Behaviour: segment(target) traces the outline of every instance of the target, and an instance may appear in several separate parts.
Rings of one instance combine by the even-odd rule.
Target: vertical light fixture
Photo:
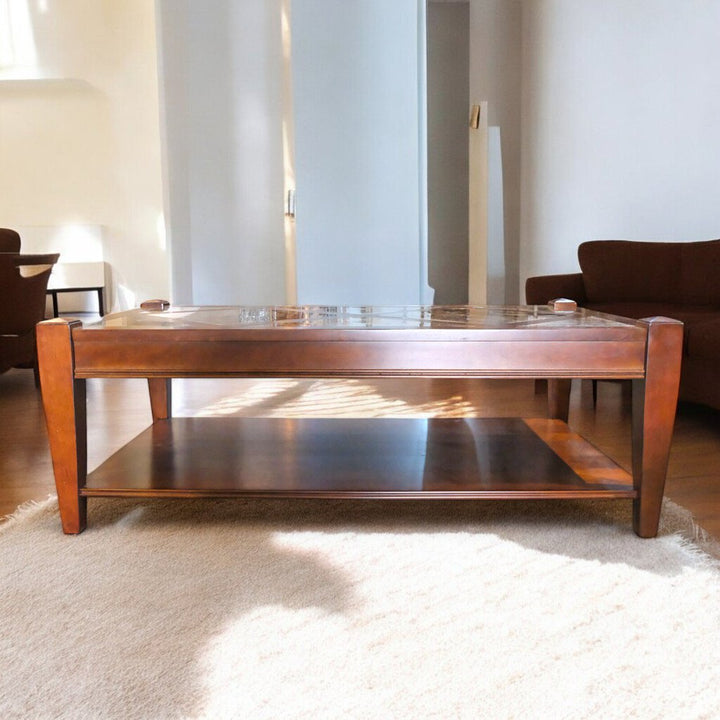
[[[297,277],[295,211],[295,170],[292,65],[291,22],[291,0],[281,0],[281,22],[283,61],[282,116],[284,182],[284,199],[285,281],[285,290],[286,304],[294,306],[297,302]]]
[[[488,224],[488,102],[484,101],[471,107],[469,127],[469,227],[468,250],[468,302],[472,305],[485,305],[487,301],[487,260]]]

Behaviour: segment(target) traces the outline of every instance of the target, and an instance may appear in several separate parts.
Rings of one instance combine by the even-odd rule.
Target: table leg
[[[148,383],[153,421],[164,419],[168,419],[172,417],[172,403],[171,378],[148,378]]]
[[[569,415],[569,405],[571,386],[571,379],[548,379],[548,416],[552,419],[558,419],[567,422]]]
[[[37,346],[41,388],[63,531],[67,534],[78,534],[86,527],[87,515],[87,499],[80,496],[80,489],[85,485],[87,474],[87,444],[86,391],[85,380],[75,379],[72,340],[72,329],[82,325],[78,320],[53,319],[40,323],[37,327]]]
[[[664,318],[653,318],[646,320],[649,324],[646,357],[646,378],[633,381],[632,415],[633,469],[634,488],[638,494],[633,503],[633,527],[638,536],[648,538],[657,536],[678,396],[683,333],[682,323]]]

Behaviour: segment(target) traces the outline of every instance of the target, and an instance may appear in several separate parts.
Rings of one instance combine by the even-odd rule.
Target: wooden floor
[[[242,380],[182,380],[174,382],[174,415],[232,415],[244,417],[329,417],[418,416],[543,417],[545,413],[545,395],[535,393],[532,381],[404,380],[387,379],[374,381]],[[0,376],[0,517],[9,514],[20,504],[30,500],[43,500],[55,491],[40,396],[30,371],[12,370]],[[678,412],[665,494],[692,512],[701,526],[720,539],[720,413],[699,406],[681,405]],[[88,420],[89,470],[94,468],[150,424],[150,411],[145,380],[88,380]],[[573,384],[569,425],[623,467],[630,470],[630,397],[625,383],[600,382],[597,407],[593,407],[590,382]]]

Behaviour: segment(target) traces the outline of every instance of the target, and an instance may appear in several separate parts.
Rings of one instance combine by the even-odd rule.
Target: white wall
[[[703,240],[720,236],[720,203],[716,200],[720,183],[720,0],[526,0],[523,10],[523,87],[521,280],[530,275],[577,271],[576,247],[583,241],[604,238],[673,241]]]
[[[110,264],[114,286],[109,293],[116,307],[131,305],[147,297],[168,296],[167,260],[163,234],[158,232],[162,210],[155,45],[154,8],[148,0],[67,0],[43,3],[14,0],[5,33],[0,78],[0,224],[4,226],[103,226],[103,258]],[[82,244],[83,233],[78,233],[78,244]]]
[[[166,203],[172,246],[172,293],[174,302],[202,304],[283,304],[285,297],[283,216],[283,169],[281,124],[282,82],[280,0],[206,0],[157,0],[158,15],[165,155]]]
[[[500,127],[503,143],[508,300],[522,299],[523,278],[532,274],[575,270],[577,244],[591,238],[695,240],[720,236],[720,205],[715,200],[720,158],[720,43],[720,0],[472,0],[471,32],[482,50],[475,58],[473,95],[490,101],[490,124]],[[4,34],[0,63],[0,220],[2,226],[102,225],[105,260],[110,261],[125,306],[151,296],[169,296],[168,255],[157,227],[162,214],[153,0],[67,0],[43,3],[17,0],[9,5],[24,10],[31,43],[12,56]],[[258,39],[280,38],[270,20],[278,0],[211,0],[157,0],[164,67],[168,181],[172,200],[174,301],[279,302],[284,301],[282,217],[281,137],[274,134],[256,90],[280,94],[279,48],[259,53]],[[219,291],[193,297],[192,270]],[[210,59],[197,58],[198,42],[215,48]],[[200,203],[188,203],[188,187],[201,188]]]

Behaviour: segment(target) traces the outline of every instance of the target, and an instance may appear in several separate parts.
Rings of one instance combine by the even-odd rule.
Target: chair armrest
[[[52,268],[59,258],[59,253],[51,253],[49,254],[15,254],[13,258],[15,266],[22,277],[32,277]]]
[[[579,305],[584,305],[587,299],[582,274],[581,273],[529,277],[526,281],[525,290],[527,304],[534,305],[543,305],[556,298],[566,298],[574,300]]]

